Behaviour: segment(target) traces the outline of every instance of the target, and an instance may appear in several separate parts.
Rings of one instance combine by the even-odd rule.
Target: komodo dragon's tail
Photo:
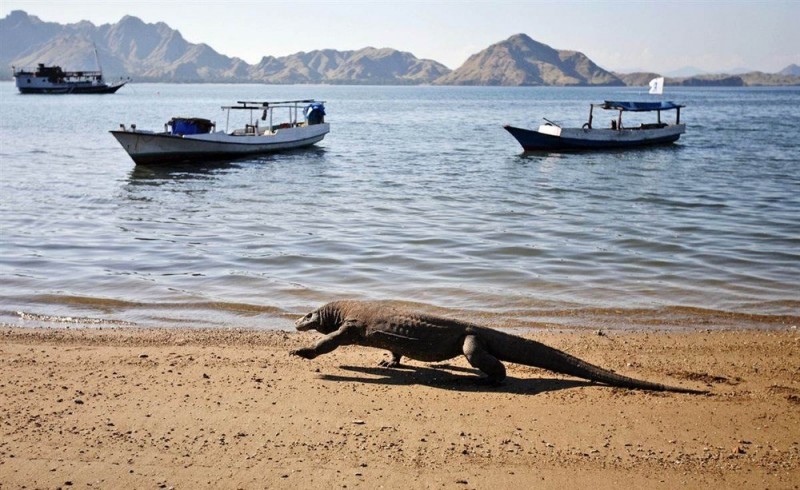
[[[591,364],[564,352],[535,341],[495,331],[490,335],[488,346],[491,353],[500,360],[541,368],[617,387],[646,390],[699,394],[705,394],[707,391],[676,387],[641,380],[621,375]]]

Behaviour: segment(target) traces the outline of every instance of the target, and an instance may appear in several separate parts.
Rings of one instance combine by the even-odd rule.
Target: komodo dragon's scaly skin
[[[706,393],[702,391],[669,386],[635,379],[617,374],[588,363],[559,350],[537,342],[458,320],[414,313],[375,302],[340,301],[328,303],[296,321],[296,328],[301,331],[315,330],[326,335],[313,346],[295,350],[290,353],[310,360],[331,351],[342,345],[358,345],[385,349],[391,352],[393,360],[380,363],[385,366],[399,366],[402,356],[421,361],[432,362],[443,361],[463,354],[471,365],[487,374],[489,383],[500,383],[507,375],[501,360],[545,369],[613,386],[635,389],[689,393]]]

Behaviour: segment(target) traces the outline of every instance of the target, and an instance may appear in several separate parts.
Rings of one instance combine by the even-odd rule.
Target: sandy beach
[[[40,329],[0,327],[0,488],[581,488],[800,488],[800,334],[795,325],[773,330],[726,330],[686,332],[537,332],[525,335],[622,374],[663,383],[710,390],[710,395],[657,393],[605,387],[523,366],[508,365],[509,380],[498,388],[473,383],[477,373],[462,359],[433,365],[411,361],[404,370],[377,367],[387,353],[361,347],[346,347],[311,361],[288,355],[289,350],[314,341],[315,334],[260,331],[114,328]]]

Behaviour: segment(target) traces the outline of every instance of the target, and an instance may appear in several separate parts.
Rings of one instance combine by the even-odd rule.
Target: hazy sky
[[[521,0],[467,1],[435,0],[371,1],[165,0],[0,0],[0,18],[15,10],[23,10],[48,22],[71,23],[86,19],[97,25],[117,22],[125,15],[133,15],[148,23],[165,22],[192,43],[206,43],[220,53],[256,63],[265,55],[279,56],[325,48],[345,50],[367,47],[390,47],[441,62],[451,68],[458,68],[469,56],[516,33],[523,33],[554,48],[580,50],[603,68],[622,71],[643,70],[665,73],[690,66],[717,73],[745,67],[773,73],[792,63],[800,64],[800,0],[702,1],[610,1],[525,1]]]

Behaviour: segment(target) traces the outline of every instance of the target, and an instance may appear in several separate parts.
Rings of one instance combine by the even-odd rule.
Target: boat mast
[[[96,43],[93,43],[95,57],[98,70],[99,71],[102,73],[102,69],[100,64],[99,57],[96,45]]]
[[[96,63],[98,69],[99,75],[96,76],[95,79],[96,80],[91,83],[99,85],[103,83],[103,79],[102,70],[99,59],[98,51],[97,50],[96,43],[93,42],[94,51]]]

